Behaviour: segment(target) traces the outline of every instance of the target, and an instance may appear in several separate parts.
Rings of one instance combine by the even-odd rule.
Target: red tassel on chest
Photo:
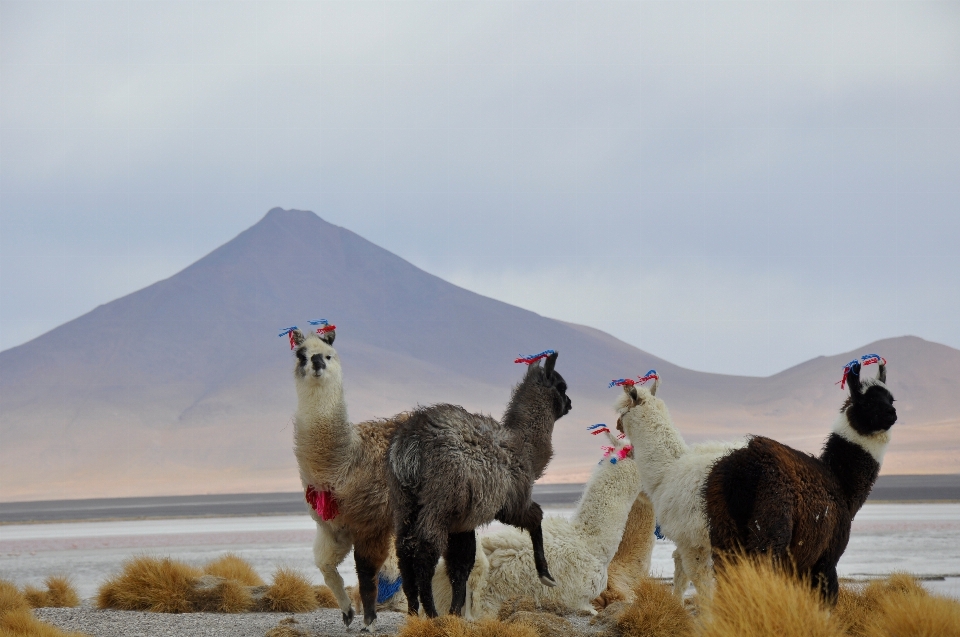
[[[307,487],[305,494],[305,499],[317,513],[320,518],[324,521],[328,521],[334,519],[339,513],[338,505],[334,495],[331,491],[318,491],[311,485]]]

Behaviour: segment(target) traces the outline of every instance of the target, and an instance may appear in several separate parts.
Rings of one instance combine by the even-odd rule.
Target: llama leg
[[[433,598],[432,581],[442,549],[429,539],[417,538],[416,543],[414,563],[414,574],[416,578],[419,595],[426,616],[433,618],[438,616]]]
[[[386,558],[388,551],[388,542],[381,539],[376,539],[372,541],[368,539],[358,539],[354,546],[354,553],[358,578],[358,586],[364,613],[364,624],[363,633],[374,629],[377,616],[376,610],[377,598],[377,578],[378,572]]]
[[[315,562],[323,577],[325,585],[329,587],[334,595],[342,612],[342,619],[345,625],[349,626],[354,617],[354,611],[349,597],[345,589],[343,579],[336,568],[342,562],[352,547],[352,539],[345,529],[334,530],[328,523],[318,522],[316,535],[313,549]]]
[[[692,561],[692,566],[685,567],[697,591],[697,602],[701,605],[707,602],[712,598],[713,586],[713,581],[710,555],[710,550],[704,547],[700,546],[691,550],[687,553]]]
[[[541,583],[551,587],[556,586],[556,582],[550,574],[544,552],[542,529],[542,508],[535,502],[531,502],[526,509],[514,510],[501,510],[496,517],[498,521],[527,530],[531,537],[533,548],[535,566]]]
[[[476,555],[476,538],[475,531],[456,533],[451,533],[448,538],[448,545],[446,555],[446,566],[452,591],[451,605],[449,610],[450,614],[460,616],[466,601],[467,581],[473,568]]]
[[[672,555],[674,563],[673,594],[677,597],[682,600],[688,585],[689,579],[684,568],[683,563],[682,555],[679,548],[673,551]]]
[[[396,550],[404,594],[407,599],[407,609],[408,615],[419,615],[419,590],[417,584],[415,567],[416,557],[416,552],[413,547],[414,539],[408,535],[398,535],[396,539]]]
[[[829,607],[834,607],[837,602],[839,590],[838,576],[835,563],[826,557],[822,557],[814,566],[811,570],[811,582],[816,590],[818,590],[824,601]]]

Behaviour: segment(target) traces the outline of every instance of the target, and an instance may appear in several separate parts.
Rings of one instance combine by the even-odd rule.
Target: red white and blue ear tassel
[[[603,433],[607,434],[614,446],[604,445],[601,446],[601,450],[604,451],[603,457],[600,462],[602,463],[604,459],[609,459],[612,464],[616,464],[619,460],[623,460],[633,449],[633,445],[618,446],[618,442],[625,438],[625,434],[621,433],[614,437],[610,429],[604,423],[599,423],[586,428],[593,435],[597,435]]]
[[[860,359],[854,359],[844,366],[842,379],[835,384],[840,384],[841,389],[844,389],[847,378],[853,367],[855,365],[859,362],[862,368],[863,367],[873,364],[881,364],[886,365],[886,359],[876,354],[867,354],[860,357]]]
[[[291,350],[295,349],[296,345],[294,338],[293,332],[298,329],[297,326],[292,326],[282,330],[277,336],[281,337],[285,335],[289,336],[290,348]]]
[[[316,320],[310,320],[308,324],[315,326],[319,326],[316,331],[319,334],[323,334],[332,331],[336,329],[336,325],[330,325],[327,319],[318,319]]]
[[[609,388],[621,386],[633,386],[640,383],[642,385],[651,380],[660,379],[655,369],[651,369],[643,376],[639,376],[637,381],[630,378],[624,378],[613,380],[608,385]]]
[[[556,353],[555,350],[549,349],[534,355],[529,355],[527,356],[521,355],[513,362],[518,363],[523,363],[530,365],[540,360],[548,357],[551,355]]]

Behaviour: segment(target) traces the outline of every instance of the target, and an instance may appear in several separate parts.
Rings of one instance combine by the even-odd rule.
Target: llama
[[[644,491],[652,501],[662,535],[676,544],[673,594],[682,599],[688,585],[692,581],[701,600],[709,599],[712,591],[711,547],[702,489],[713,462],[743,444],[709,442],[689,447],[674,425],[664,402],[655,396],[661,380],[652,369],[641,380],[654,380],[650,390],[631,381],[616,381],[610,384],[622,384],[624,393],[617,402],[617,409],[621,414],[619,423],[634,445]]]
[[[868,355],[847,365],[843,381],[849,384],[849,397],[844,404],[819,457],[804,453],[762,436],[752,437],[746,446],[719,460],[710,472],[704,488],[711,540],[715,558],[726,557],[736,553],[767,554],[789,565],[819,588],[825,601],[832,605],[836,603],[838,592],[837,564],[847,545],[853,519],[867,498],[877,477],[890,436],[889,430],[897,420],[893,397],[886,386],[885,360],[875,355]],[[879,362],[877,378],[860,381],[861,363]]]
[[[465,610],[468,619],[495,618],[503,602],[515,596],[529,596],[539,603],[564,608],[572,612],[584,611],[597,614],[591,602],[608,590],[608,571],[615,554],[627,539],[623,532],[634,503],[647,502],[641,516],[649,523],[639,525],[649,532],[649,542],[630,537],[647,550],[646,558],[648,566],[653,544],[653,508],[642,494],[639,472],[636,461],[628,455],[630,448],[615,440],[607,454],[593,473],[584,490],[571,519],[554,516],[543,519],[544,550],[558,583],[556,587],[542,587],[537,580],[533,552],[522,531],[509,526],[479,538],[474,569],[468,581],[468,593]],[[443,609],[452,599],[452,589],[446,574],[446,562],[441,559],[433,580],[435,602]]]
[[[437,617],[432,591],[432,580],[439,557],[445,555],[453,593],[450,612],[459,616],[465,602],[467,579],[472,569],[476,550],[475,528],[495,519],[528,530],[532,541],[537,574],[544,585],[555,586],[543,554],[542,509],[532,499],[532,483],[541,476],[553,453],[551,440],[555,422],[569,411],[572,405],[566,394],[566,383],[554,368],[558,353],[551,350],[518,362],[528,362],[527,373],[515,389],[500,423],[488,416],[470,413],[458,406],[443,404],[419,408],[397,427],[389,449],[387,478],[395,517],[396,548],[409,614],[418,614],[420,601],[427,616]],[[541,357],[547,358],[544,367],[538,363]]]
[[[298,328],[288,328],[280,336],[288,334],[297,361],[293,371],[299,404],[294,418],[294,449],[310,512],[318,527],[313,549],[315,562],[338,602],[344,624],[349,626],[354,617],[354,610],[337,567],[353,547],[364,616],[364,631],[372,629],[376,620],[377,574],[389,554],[392,535],[392,515],[387,495],[385,459],[391,436],[404,415],[391,419],[351,424],[348,419],[342,384],[342,371],[339,356],[333,347],[335,328],[320,321],[311,323],[323,325],[314,333],[303,334]]]

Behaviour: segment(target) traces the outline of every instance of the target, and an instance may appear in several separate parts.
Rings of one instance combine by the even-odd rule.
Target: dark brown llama
[[[476,547],[475,528],[495,520],[527,530],[531,537],[537,574],[544,585],[555,586],[544,557],[541,507],[532,500],[532,485],[542,474],[553,453],[551,440],[555,422],[572,408],[563,378],[554,370],[557,353],[551,353],[542,368],[538,362],[529,366],[523,379],[515,388],[502,420],[471,413],[458,406],[443,404],[417,409],[396,430],[388,454],[388,483],[394,512],[397,553],[409,614],[418,614],[420,601],[428,617],[437,617],[432,591],[432,580],[439,557],[444,555],[452,590],[450,613],[460,615],[465,602],[467,578],[473,567]]]
[[[850,394],[818,458],[761,436],[753,437],[745,447],[734,451],[718,460],[708,476],[704,489],[715,568],[722,568],[725,560],[734,559],[741,554],[770,554],[785,567],[810,578],[828,603],[835,604],[838,593],[837,564],[848,543],[852,520],[867,498],[877,477],[890,436],[888,431],[897,420],[893,397],[885,385],[885,361],[880,360],[877,379],[860,380],[861,362],[855,361],[846,368]]]

